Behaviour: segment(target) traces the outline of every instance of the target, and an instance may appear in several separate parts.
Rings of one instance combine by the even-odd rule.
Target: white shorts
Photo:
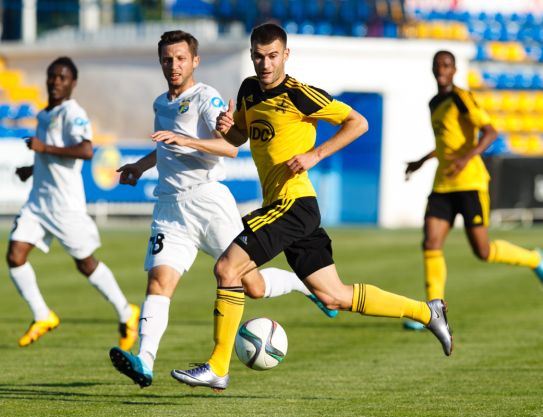
[[[30,243],[37,247],[44,252],[48,252],[53,237],[56,237],[65,250],[75,259],[83,259],[93,254],[96,249],[100,246],[100,240],[98,231],[94,222],[86,212],[40,212],[32,210],[25,204],[21,209],[14,221],[9,240]]]
[[[157,265],[168,265],[182,274],[190,269],[200,249],[217,259],[243,229],[241,218],[234,199],[228,188],[219,182],[211,182],[174,196],[161,196],[155,205],[151,227],[151,235],[145,262],[145,270],[148,271]]]

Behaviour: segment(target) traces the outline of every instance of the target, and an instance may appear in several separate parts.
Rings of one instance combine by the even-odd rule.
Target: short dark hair
[[[64,56],[63,56],[56,59],[49,65],[47,69],[47,73],[51,72],[53,68],[54,67],[58,65],[67,67],[71,71],[73,80],[77,80],[78,78],[78,70],[76,66],[70,57]]]
[[[158,43],[158,51],[159,59],[161,56],[162,46],[166,45],[170,45],[183,42],[186,42],[193,57],[198,56],[198,48],[199,44],[197,39],[191,34],[180,30],[176,30],[163,33],[159,42]]]
[[[455,57],[453,53],[447,50],[438,50],[434,55],[433,60],[433,64],[437,60],[438,56],[442,55],[446,55],[450,57],[453,63],[453,65],[456,65],[456,61]]]
[[[279,39],[285,48],[287,45],[287,36],[286,32],[283,28],[278,25],[274,23],[265,23],[258,26],[254,27],[252,31],[250,36],[250,40],[251,46],[257,43],[267,45]]]

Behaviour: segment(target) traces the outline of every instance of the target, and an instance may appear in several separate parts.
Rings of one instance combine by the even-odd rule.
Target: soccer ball
[[[282,362],[287,354],[288,344],[287,336],[283,328],[275,321],[268,318],[254,318],[242,324],[237,333],[235,341],[235,350],[240,361],[250,368],[256,370],[267,370],[273,368]]]

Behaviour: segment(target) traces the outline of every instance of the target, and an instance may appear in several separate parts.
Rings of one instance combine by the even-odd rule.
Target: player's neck
[[[169,86],[168,94],[168,98],[171,100],[175,99],[189,89],[193,87],[196,83],[195,79],[191,79],[184,83],[180,86]]]
[[[443,95],[448,94],[452,92],[454,87],[454,84],[451,83],[451,84],[444,86],[438,86],[438,93],[439,95]]]
[[[266,91],[275,88],[280,85],[284,82],[286,78],[286,74],[283,74],[280,78],[273,83],[271,84],[262,84],[259,80],[259,85],[262,91]]]
[[[60,105],[64,102],[71,99],[69,98],[71,97],[65,97],[67,98],[59,99],[50,99],[48,100],[48,104],[46,108],[46,110],[50,110]]]

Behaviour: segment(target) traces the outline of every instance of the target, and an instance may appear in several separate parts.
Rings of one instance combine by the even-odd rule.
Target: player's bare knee
[[[88,277],[95,271],[98,265],[98,261],[93,257],[92,256],[82,259],[75,259],[76,266],[78,271],[82,274]]]
[[[487,262],[490,254],[490,252],[489,248],[476,248],[472,250],[474,254],[479,260]]]
[[[14,268],[19,267],[25,264],[26,260],[26,256],[25,255],[13,250],[8,250],[7,254],[6,255],[6,259],[7,263],[10,268]]]
[[[247,296],[253,299],[258,299],[263,298],[265,294],[265,290],[262,286],[254,285],[254,283],[247,283],[243,282],[244,291]]]
[[[227,259],[221,256],[217,261],[214,267],[214,273],[219,287],[226,287],[241,286],[241,277],[239,277],[235,270]]]

